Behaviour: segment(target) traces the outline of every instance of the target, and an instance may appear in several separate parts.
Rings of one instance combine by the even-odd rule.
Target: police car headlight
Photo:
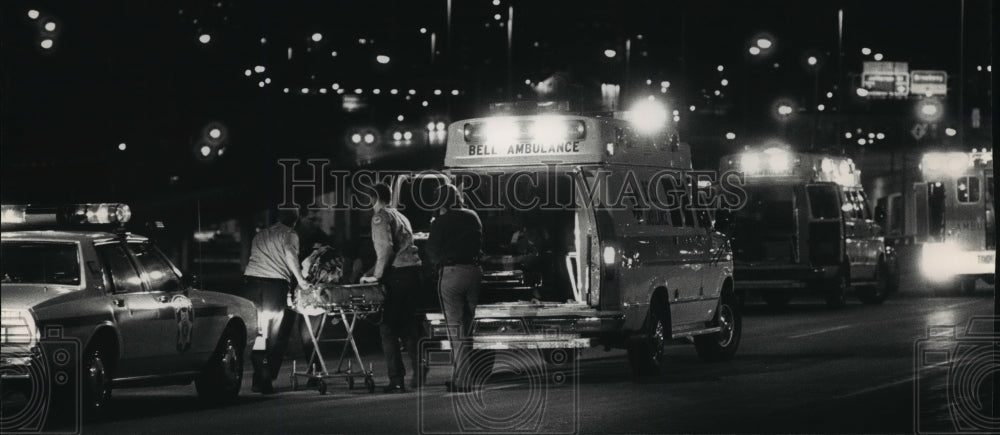
[[[10,310],[4,309],[0,315],[0,342],[4,345],[24,345],[30,347],[37,343],[39,336],[33,315],[28,310]]]

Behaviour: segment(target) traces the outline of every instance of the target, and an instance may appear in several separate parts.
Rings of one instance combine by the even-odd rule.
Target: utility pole
[[[512,102],[513,84],[512,41],[514,18],[514,11],[513,6],[509,6],[508,10],[507,33],[507,100]]]
[[[964,101],[964,88],[965,84],[964,75],[964,40],[965,12],[965,0],[960,0],[960,23],[959,46],[959,88],[958,103],[959,117],[958,136],[963,144],[963,150],[965,141],[964,132],[965,127],[964,118],[964,112],[965,108]]]

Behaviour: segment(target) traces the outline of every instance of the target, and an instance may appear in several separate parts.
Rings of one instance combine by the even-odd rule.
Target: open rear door
[[[831,183],[807,184],[806,190],[809,206],[809,223],[807,231],[809,259],[812,266],[839,265],[842,261],[844,253],[843,233],[844,229],[843,217],[841,211],[841,197],[838,185]]]

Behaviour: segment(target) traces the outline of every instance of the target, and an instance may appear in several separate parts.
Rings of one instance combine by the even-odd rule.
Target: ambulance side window
[[[666,198],[671,195],[673,195],[673,201],[684,200],[680,196],[680,190],[673,179],[669,177],[663,177],[661,180],[661,186],[664,190],[663,194],[668,195],[663,197]],[[670,225],[677,227],[683,226],[683,220],[681,208],[679,204],[673,203],[667,213],[669,215]]]
[[[980,180],[974,176],[959,177],[956,184],[957,192],[957,200],[961,203],[974,203],[979,201],[981,194]]]
[[[810,210],[812,218],[817,219],[833,219],[837,218],[840,212],[837,208],[836,198],[836,194],[832,187],[820,185],[807,186],[807,191],[809,196]]]
[[[859,213],[857,205],[853,198],[853,196],[850,192],[842,190],[842,203],[844,206],[842,209],[843,215],[845,219],[855,219],[859,218]]]
[[[175,274],[169,262],[164,258],[148,243],[130,243],[129,246],[138,260],[144,270],[152,291],[161,291],[170,292],[179,290],[181,286],[179,277]]]

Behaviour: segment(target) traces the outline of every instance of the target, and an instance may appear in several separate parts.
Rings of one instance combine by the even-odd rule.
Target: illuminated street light
[[[42,48],[47,50],[52,48],[53,46],[53,40],[51,39],[43,39],[40,43],[41,48]]]
[[[360,134],[356,133],[354,133],[351,137],[351,141],[356,144],[357,144],[361,143],[362,139],[362,137]]]
[[[727,79],[722,79],[720,83],[722,87],[723,86],[728,86],[729,82]]]
[[[847,139],[851,139],[853,135],[852,134],[852,133],[848,131],[849,132],[845,132],[844,137]]]
[[[727,132],[725,136],[727,140],[733,140],[736,138],[736,134],[732,132]]]
[[[33,20],[38,18],[40,15],[39,11],[32,9],[27,12],[27,16],[31,19]]]
[[[379,95],[381,91],[380,90],[379,88],[374,88],[372,91],[373,94],[375,95]]]
[[[877,61],[881,61],[884,57],[882,53],[877,53],[872,57]]]
[[[354,93],[359,95],[363,93],[363,89],[359,88],[356,88],[354,91]]]
[[[309,88],[302,88],[301,91],[301,93],[306,94],[310,93],[309,92]]]
[[[817,106],[817,110],[819,111],[823,111],[825,110],[825,106],[824,104],[820,104]]]
[[[390,57],[386,55],[382,54],[376,56],[376,61],[380,64],[388,64],[390,61]]]
[[[210,128],[208,135],[213,139],[219,139],[222,135],[221,129],[217,128],[212,128],[211,130]]]
[[[692,105],[689,108],[690,111],[693,112],[696,110],[696,106]]]
[[[412,132],[408,131],[405,131],[403,134],[403,139],[408,141],[411,140],[412,140],[413,136]]]
[[[246,77],[250,77],[252,73],[250,69],[246,69],[244,72],[244,74]]]
[[[957,130],[949,127],[945,129],[945,134],[950,137],[952,137],[956,135],[957,134]]]
[[[258,73],[262,73],[265,72],[265,67],[261,65],[258,65],[254,67],[254,72]]]
[[[717,71],[719,72],[723,72],[724,70],[724,66],[722,65],[718,65],[717,67]]]
[[[202,44],[206,44],[210,42],[211,40],[211,35],[206,33],[207,34],[202,34],[199,36],[199,40]]]
[[[763,38],[758,38],[756,42],[757,46],[761,49],[768,49],[772,47],[772,42],[770,39],[761,37]]]
[[[428,107],[429,103],[429,102],[425,100],[421,102],[421,106],[424,107]]]
[[[867,140],[864,138],[859,138],[857,142],[859,146],[860,145],[863,146],[867,144]]]
[[[419,30],[419,32],[422,34],[426,34],[427,30],[426,28],[422,27]]]
[[[755,46],[752,46],[749,48],[749,52],[750,54],[755,56],[760,54],[761,53],[761,49],[759,47]]]
[[[828,92],[827,91],[826,96],[828,99],[832,99],[834,95],[833,92]]]
[[[608,58],[614,58],[617,54],[615,50],[611,49],[608,49],[604,50],[604,55]]]
[[[127,144],[123,142],[119,144],[118,145],[118,149],[121,151],[125,151],[127,148]]]
[[[790,115],[793,111],[792,107],[786,104],[782,104],[778,106],[777,111],[779,115],[786,116]]]
[[[264,79],[264,83],[269,84],[271,83],[271,78],[268,77]]]
[[[881,132],[880,132],[876,134],[876,138],[880,140],[883,140],[885,138],[885,134]]]
[[[456,96],[458,96],[460,92],[459,90],[455,89],[451,91],[451,95]]]
[[[397,121],[400,122],[404,121],[405,118],[404,115],[401,114],[397,116]]]
[[[53,32],[55,31],[57,26],[55,22],[50,21],[44,24],[44,29],[49,32]]]
[[[321,94],[325,94],[327,93],[327,89],[325,87],[323,88],[319,88],[319,93]],[[263,82],[261,82],[261,87],[263,87]]]
[[[669,88],[670,86],[670,82],[668,81],[661,81],[660,86],[663,88]]]
[[[863,88],[858,88],[857,87],[856,92],[859,97],[865,97],[869,95],[869,93],[867,89]]]
[[[323,35],[322,34],[317,32],[318,33],[313,33],[311,36],[312,41],[315,42],[319,42],[323,39]]]
[[[872,52],[871,48],[865,47],[861,49],[861,53],[866,56],[871,54]]]
[[[211,153],[212,152],[212,148],[208,145],[202,145],[199,150],[200,154],[204,157],[208,157]]]
[[[809,56],[807,59],[807,64],[811,66],[815,66],[818,62],[818,61],[817,57],[813,56]]]
[[[500,21],[502,18],[501,13],[500,15],[499,13],[494,15],[494,19],[497,21]]]
[[[876,137],[875,133],[868,133],[868,138],[870,139],[874,139]]]
[[[393,133],[393,140],[398,141],[402,140],[403,136],[403,135],[401,132],[397,131],[394,132]]]
[[[375,138],[373,134],[372,133],[368,133],[364,135],[364,142],[367,144],[371,144],[374,142]]]

